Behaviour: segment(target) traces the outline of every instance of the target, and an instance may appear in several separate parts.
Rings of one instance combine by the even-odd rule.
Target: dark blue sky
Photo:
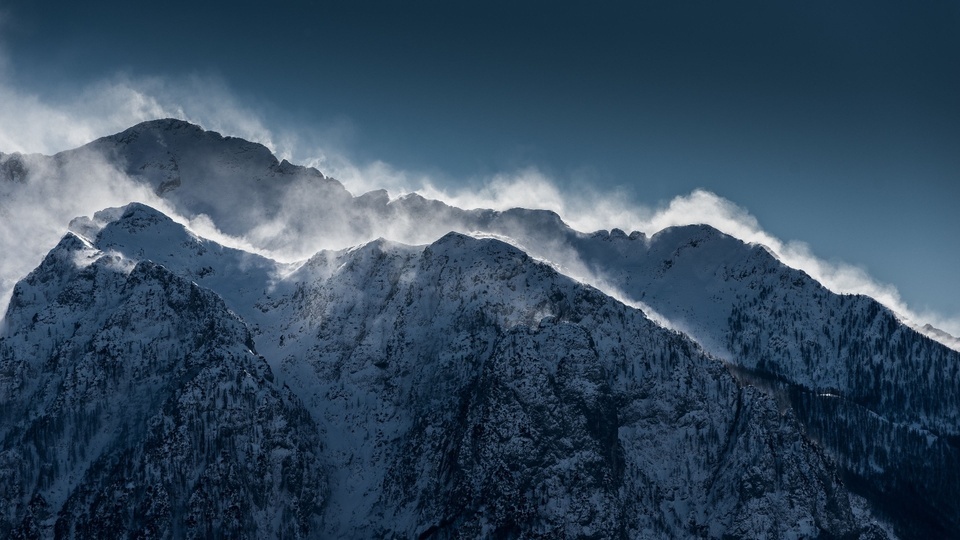
[[[563,187],[621,188],[639,203],[653,205],[698,188],[706,188],[748,209],[769,232],[783,239],[807,241],[818,256],[863,266],[877,279],[896,285],[914,309],[933,308],[948,315],[960,315],[960,216],[960,2],[936,0],[920,2],[861,1],[637,2],[604,4],[539,2],[327,2],[234,3],[213,7],[204,2],[109,2],[49,4],[0,0],[2,41],[18,87],[55,99],[93,81],[121,72],[136,77],[214,76],[272,124],[310,136],[332,125],[350,126],[335,143],[357,163],[381,159],[402,170],[426,172],[450,184],[529,166],[545,171]]]

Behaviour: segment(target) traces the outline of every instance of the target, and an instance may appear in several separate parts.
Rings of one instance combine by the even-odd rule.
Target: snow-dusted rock
[[[184,217],[206,216],[224,232],[243,236],[260,247],[307,254],[331,245],[298,265],[286,265],[201,238],[149,207],[134,204],[75,221],[59,247],[18,287],[5,318],[0,349],[4,453],[24,440],[26,409],[45,411],[78,389],[59,367],[77,364],[86,374],[93,343],[139,343],[109,316],[131,302],[150,303],[118,284],[155,267],[221,302],[219,310],[248,334],[220,352],[237,359],[249,337],[276,380],[263,379],[262,392],[286,403],[282,410],[315,425],[299,436],[316,454],[319,513],[307,530],[314,536],[552,536],[805,536],[874,533],[874,515],[891,520],[903,537],[945,536],[960,528],[960,446],[960,354],[915,332],[870,298],[832,294],[802,272],[786,267],[762,246],[748,245],[706,226],[676,227],[655,234],[573,231],[553,212],[538,210],[464,210],[413,194],[391,200],[383,190],[355,197],[318,171],[279,161],[264,147],[174,120],[148,122],[56,156],[0,155],[0,193],[28,188],[33,174],[53,172],[59,183],[74,180],[87,163],[109,164],[161,198]],[[37,490],[37,481],[14,475],[0,477],[26,490],[3,506],[9,527],[26,526],[25,516],[68,507],[74,523],[88,523],[81,509],[103,487],[87,487],[82,479],[58,480],[59,498]],[[624,299],[683,335],[665,329],[609,296]],[[522,251],[501,242],[447,234],[450,230],[506,239]],[[586,278],[608,294],[575,283],[555,270]],[[183,363],[174,331],[160,338]],[[88,467],[93,458],[70,457],[69,468]],[[180,400],[173,387],[163,400]]]
[[[93,238],[70,234],[17,290],[0,347],[4,364],[3,403],[9,494],[5,526],[28,533],[34,526],[82,536],[104,531],[158,534],[284,534],[314,537],[712,537],[886,536],[861,499],[850,494],[821,450],[805,438],[794,415],[754,388],[741,386],[722,364],[683,335],[656,325],[639,311],[564,276],[509,244],[452,233],[423,248],[380,240],[346,251],[320,253],[295,270],[203,240],[149,207],[132,204],[75,224]]]
[[[870,297],[834,294],[801,271],[784,266],[763,246],[747,244],[704,225],[670,228],[647,239],[639,236],[579,235],[572,241],[585,262],[623,293],[652,307],[715,355],[729,363],[744,382],[757,385],[791,406],[811,439],[823,446],[840,465],[846,481],[897,523],[900,534],[915,538],[947,536],[960,527],[960,501],[952,495],[960,485],[960,354],[904,325],[895,315]]]
[[[305,537],[315,530],[326,498],[326,477],[321,458],[323,448],[314,423],[293,394],[275,383],[269,366],[256,353],[248,329],[214,294],[145,259],[138,261],[98,250],[76,235],[68,234],[32,274],[16,287],[0,340],[0,535],[7,537],[209,537],[213,534],[230,537]]]

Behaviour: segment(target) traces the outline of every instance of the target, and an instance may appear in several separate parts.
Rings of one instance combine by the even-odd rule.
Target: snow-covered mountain
[[[2,409],[0,467],[2,521],[0,529],[4,537],[207,536],[303,536],[314,530],[326,491],[322,459],[323,444],[309,415],[291,392],[276,383],[267,363],[253,352],[253,340],[245,324],[213,293],[147,260],[136,261],[98,250],[81,238],[69,233],[34,272],[17,286],[0,342],[0,398]]]
[[[112,535],[473,538],[592,537],[949,537],[960,529],[960,354],[918,333],[869,297],[834,294],[758,245],[748,245],[706,226],[675,227],[648,237],[640,233],[574,231],[552,212],[464,210],[414,195],[392,200],[382,191],[355,197],[321,172],[279,161],[264,147],[173,120],[149,122],[58,156],[0,156],[0,182],[7,193],[22,188],[39,171],[62,171],[86,162],[109,163],[184,217],[206,216],[217,228],[268,250],[315,254],[293,265],[203,239],[149,205],[131,204],[74,220],[67,235],[15,289],[0,335],[1,532],[13,535]]]
[[[706,226],[668,229],[645,241],[620,234],[599,234],[579,251],[630,296],[646,302],[731,366],[742,381],[764,387],[797,414],[809,437],[822,446],[838,461],[848,484],[854,486],[890,514],[901,516],[909,529],[920,530],[914,520],[919,514],[930,528],[917,533],[917,537],[946,536],[960,529],[960,504],[953,495],[960,485],[960,354],[902,324],[894,314],[869,297],[833,294],[802,272],[783,265],[762,246],[750,246]],[[607,262],[619,259],[620,266]]]
[[[743,386],[687,338],[650,322],[642,313],[559,274],[506,243],[451,233],[423,248],[378,241],[341,252],[321,253],[295,270],[200,239],[155,210],[136,204],[98,216],[77,226],[93,238],[70,233],[14,292],[2,341],[4,433],[6,525],[13,531],[97,535],[103,532],[188,535],[219,527],[223,534],[341,537],[626,536],[808,535],[816,532],[881,534],[859,498],[848,494],[822,452],[802,436],[798,422],[755,388]]]

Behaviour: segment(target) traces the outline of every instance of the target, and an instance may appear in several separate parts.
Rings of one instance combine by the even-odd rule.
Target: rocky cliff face
[[[897,523],[901,535],[914,538],[949,537],[960,528],[960,505],[952,495],[960,484],[960,354],[904,325],[894,314],[869,297],[833,294],[803,272],[784,266],[762,246],[749,246],[708,227],[691,226],[665,230],[649,239],[603,234],[578,236],[580,254],[629,296],[647,303],[731,366],[743,382],[760,385],[794,410],[810,438],[825,448],[839,463],[846,482],[871,500]]]
[[[321,458],[323,448],[314,423],[294,395],[274,382],[269,366],[253,350],[253,341],[243,322],[227,310],[218,296],[148,261],[134,261],[96,250],[71,233],[15,291],[0,339],[0,484],[3,536],[96,538],[138,536],[304,537],[314,529],[326,500],[326,480]]]
[[[134,205],[119,211],[88,241],[71,233],[16,291],[3,337],[5,454],[8,467],[5,527],[16,534],[34,531],[80,536],[126,531],[189,536],[196,534],[366,537],[375,536],[455,538],[480,537],[885,536],[860,499],[850,495],[821,449],[805,438],[793,414],[756,389],[739,385],[721,363],[682,335],[654,324],[640,312],[563,276],[505,243],[450,234],[423,249],[380,241],[347,251],[322,253],[282,278],[282,266],[202,240],[148,207]],[[251,275],[273,276],[253,288]],[[245,263],[255,270],[249,275],[235,270]]]
[[[0,510],[3,534],[226,536],[385,537],[887,537],[895,533],[906,538],[949,537],[960,528],[960,386],[960,354],[918,333],[870,298],[834,294],[800,271],[785,266],[762,246],[748,245],[706,226],[675,227],[649,237],[641,233],[572,231],[552,212],[464,210],[414,195],[392,200],[382,191],[352,197],[340,184],[314,170],[279,161],[263,146],[220,135],[180,121],[156,121],[52,157],[0,155],[0,192],[26,189],[35,174],[52,171],[65,183],[88,162],[109,163],[186,217],[207,216],[215,226],[269,248],[297,251],[328,244],[357,247],[320,251],[300,264],[284,264],[196,236],[154,209],[137,203],[73,221],[69,234],[16,289],[0,334]],[[450,232],[506,236],[512,244]],[[600,285],[601,291],[572,280],[556,268]],[[405,245],[375,237],[404,237],[426,245]]]

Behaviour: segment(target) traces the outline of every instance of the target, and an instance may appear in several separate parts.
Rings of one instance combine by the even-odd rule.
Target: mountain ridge
[[[495,372],[459,370],[460,382],[439,384],[455,394],[468,387],[483,402],[530,412],[536,405],[477,392],[468,380],[498,388],[512,384],[503,369],[516,365],[499,347],[510,342],[534,366],[544,361],[528,350],[552,350],[537,332],[588,350],[595,332],[563,316],[576,311],[570,302],[603,305],[612,297],[637,307],[698,343],[684,346],[713,359],[704,373],[714,373],[717,365],[736,379],[736,387],[761,389],[756,416],[768,437],[773,417],[764,408],[791,416],[803,456],[822,451],[829,471],[836,462],[839,494],[850,489],[870,502],[844,524],[891,521],[900,537],[947,536],[960,528],[960,505],[950,496],[960,486],[960,391],[949,383],[960,378],[957,352],[929,340],[904,325],[897,315],[865,296],[835,295],[803,272],[786,266],[762,245],[748,245],[709,226],[696,225],[667,228],[651,236],[615,230],[580,234],[549,210],[464,210],[415,195],[390,200],[384,191],[352,197],[337,181],[303,168],[290,168],[259,145],[232,157],[244,144],[183,122],[170,122],[171,130],[213,142],[191,149],[192,157],[177,154],[176,145],[115,158],[186,215],[207,215],[219,227],[219,213],[234,203],[200,204],[182,195],[198,185],[230,185],[230,175],[240,174],[239,186],[253,186],[247,195],[272,182],[259,206],[238,208],[232,231],[281,243],[314,232],[354,239],[361,247],[315,251],[295,265],[226,247],[196,235],[147,205],[130,205],[72,221],[71,258],[91,250],[116,258],[116,264],[152,261],[182,279],[212,291],[243,321],[280,384],[289,384],[309,415],[343,437],[364,444],[333,418],[346,411],[373,406],[371,381],[400,380],[410,376],[392,371],[397,363],[408,366],[412,349],[432,359],[444,349],[472,351],[473,358],[488,358]],[[541,289],[534,304],[516,291],[532,289],[512,272],[544,260],[552,273],[536,273],[548,283],[567,275],[598,286],[594,293]],[[469,517],[510,515],[469,507],[433,506],[433,525],[416,534],[449,534],[455,523],[492,535]],[[438,433],[460,433],[446,448],[474,447],[474,437],[462,430],[483,424],[469,406],[440,401],[445,408],[469,407],[462,419],[432,416],[414,407]],[[358,491],[341,491],[332,500],[364,500],[363,493],[406,493],[418,484],[403,477],[356,475]],[[487,345],[465,336],[453,342],[443,336],[461,334],[423,318],[460,305],[471,318],[448,312],[448,319],[489,336]],[[155,131],[166,124],[143,123],[132,142],[129,135],[99,139],[115,151],[124,144],[158,144]],[[690,514],[700,536],[737,529],[729,520],[711,526],[708,511]],[[372,239],[388,236],[390,226],[416,229],[417,246]],[[412,510],[368,503],[366,512],[392,512],[398,523],[421,523]],[[692,533],[672,519],[638,511],[654,530]],[[210,169],[189,164],[208,151],[208,163],[220,163],[228,173],[201,178],[199,171]],[[434,349],[415,348],[402,330],[415,323],[422,341],[436,341]],[[387,433],[405,433],[426,445],[427,432],[405,431],[418,424],[390,424]],[[326,534],[345,533],[348,521],[326,521]],[[538,379],[523,379],[546,394],[558,391]],[[172,182],[171,167],[153,166],[173,156],[178,182]],[[309,188],[333,195],[315,206]],[[446,292],[425,294],[441,282],[458,284]],[[597,456],[613,472],[622,459]],[[25,312],[21,296],[7,311]],[[647,479],[635,485],[662,485],[662,478]],[[32,315],[13,323],[24,332]],[[625,390],[608,380],[603,383],[616,394]],[[482,470],[484,461],[470,461],[468,470]],[[472,259],[483,271],[457,265]],[[495,289],[499,302],[481,303]],[[601,328],[620,324],[606,319],[595,324]],[[600,357],[621,358],[615,347]],[[44,300],[57,303],[61,293]]]
[[[314,261],[335,267],[329,278],[298,283],[274,309],[297,314],[280,318],[285,344],[267,345],[277,334],[263,327],[241,340],[268,359],[269,368],[295,392],[318,427],[295,436],[308,441],[316,435],[336,474],[327,475],[323,516],[307,535],[363,536],[388,534],[452,537],[553,534],[618,537],[652,534],[752,535],[773,531],[778,535],[851,531],[880,536],[883,530],[863,517],[863,503],[846,493],[823,455],[803,439],[795,420],[781,416],[774,402],[753,389],[737,385],[725,369],[681,335],[652,324],[643,314],[558,274],[507,243],[452,233],[423,248],[408,248],[381,241]],[[100,231],[133,231],[126,246],[105,233],[98,261],[150,260],[140,248],[160,248],[154,228],[187,231],[144,205],[130,205]],[[71,233],[27,283],[69,291],[88,280],[69,277],[65,285],[44,277],[65,274],[62,265],[75,265],[77,249],[86,257],[96,248]],[[126,290],[135,291],[172,271],[155,263],[119,264]],[[705,463],[692,451],[704,426],[729,443],[712,447]],[[108,512],[93,522],[68,509],[60,516],[76,532],[118,519]],[[772,438],[789,457],[781,461],[753,442]],[[657,509],[665,488],[682,495],[666,514]],[[754,464],[753,488],[743,491],[740,462]],[[205,257],[188,244],[178,243],[179,261]],[[32,318],[19,300],[8,310],[12,321]],[[58,306],[85,297],[61,292],[49,295]],[[165,521],[146,520],[142,525],[162,533]],[[123,349],[111,339],[93,350]],[[775,514],[793,516],[781,524],[768,518]],[[814,487],[796,482],[812,476],[818,479]],[[68,501],[101,499],[75,494]],[[16,333],[0,341],[5,352]],[[73,271],[82,276],[97,262]],[[638,354],[616,352],[636,346]],[[208,471],[211,464],[189,461]],[[155,497],[143,503],[157,509]]]
[[[48,159],[61,165],[78,156],[106,156],[126,174],[158,193],[184,217],[209,219],[222,231],[230,235],[251,239],[259,247],[285,254],[284,258],[303,259],[324,248],[341,248],[369,241],[377,237],[387,237],[413,244],[429,243],[450,230],[490,232],[510,237],[530,248],[536,248],[538,244],[566,244],[578,233],[565,224],[560,216],[551,211],[516,208],[502,211],[479,209],[465,210],[413,193],[391,200],[383,189],[353,196],[335,179],[324,176],[320,171],[278,160],[266,146],[217,133],[180,119],[168,118],[142,122],[119,133],[100,138],[77,149],[61,152],[49,158],[39,155],[22,156],[17,168],[23,180],[31,167],[21,161],[27,157]],[[167,169],[165,162],[170,159],[190,165],[187,171],[176,176],[176,183],[164,188],[164,180],[152,177],[149,171]],[[943,331],[918,325],[916,329],[956,350],[959,340]],[[308,237],[328,237],[336,240],[326,245],[296,246]],[[6,161],[0,156],[0,179],[12,181],[12,177],[3,173]],[[180,184],[180,176],[188,178],[187,185]],[[277,234],[282,229],[291,233],[285,236]],[[243,193],[255,193],[256,197],[244,197]],[[549,259],[547,250],[538,255]],[[216,198],[202,191],[218,193]],[[207,157],[197,160],[198,153]]]

